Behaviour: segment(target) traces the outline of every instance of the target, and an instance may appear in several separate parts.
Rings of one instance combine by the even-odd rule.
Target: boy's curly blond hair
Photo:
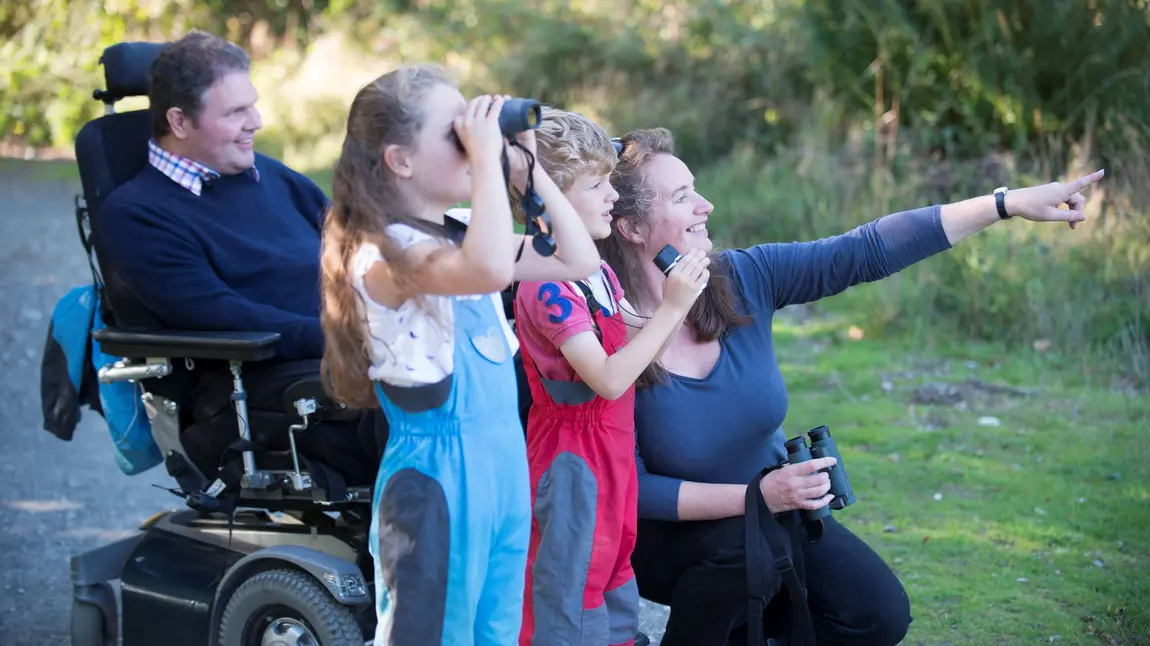
[[[578,177],[588,174],[607,175],[615,169],[617,156],[610,137],[604,129],[583,115],[544,105],[542,109],[540,126],[535,132],[537,147],[536,163],[542,167],[562,191],[568,191]],[[515,220],[522,224],[525,220],[525,215],[519,207],[522,194],[512,186],[512,210]]]

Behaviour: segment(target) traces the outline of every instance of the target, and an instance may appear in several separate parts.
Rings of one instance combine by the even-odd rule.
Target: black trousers
[[[387,437],[387,421],[381,409],[364,410],[355,421],[321,421],[313,428],[297,435],[297,448],[301,454],[324,463],[340,472],[349,486],[373,485]],[[203,372],[194,390],[192,411],[193,423],[182,433],[182,441],[190,459],[210,478],[214,477],[227,447],[239,437],[238,420],[230,399],[233,388],[230,372],[213,370]],[[293,382],[319,374],[319,360],[304,360],[244,368],[242,375],[247,396],[248,416],[254,441],[270,450],[286,450],[290,448],[287,428],[299,418],[285,409],[284,392]]]
[[[746,646],[747,594],[743,516],[713,521],[670,522],[639,520],[637,545],[631,560],[642,597],[671,607],[662,646]],[[808,602],[818,646],[892,646],[904,639],[911,621],[908,597],[894,573],[868,545],[833,519],[826,519],[821,542],[796,541],[804,560]],[[784,636],[789,618],[789,596],[782,586],[763,612],[765,638]],[[773,560],[764,554],[763,567],[774,569]]]

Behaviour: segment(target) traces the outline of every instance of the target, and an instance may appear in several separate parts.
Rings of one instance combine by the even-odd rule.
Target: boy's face
[[[609,174],[599,175],[584,174],[576,177],[565,194],[594,240],[602,240],[611,236],[611,210],[619,195],[610,184]]]

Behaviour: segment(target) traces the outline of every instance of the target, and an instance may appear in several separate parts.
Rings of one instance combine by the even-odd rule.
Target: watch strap
[[[1000,219],[1005,220],[1011,219],[1012,216],[1008,214],[1005,205],[1005,198],[1008,188],[1004,186],[996,189],[994,192],[995,201],[998,215]]]

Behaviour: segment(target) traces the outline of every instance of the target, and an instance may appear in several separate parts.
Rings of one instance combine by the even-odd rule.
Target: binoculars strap
[[[762,543],[765,539],[769,550],[766,555],[772,558],[782,584],[787,590],[791,606],[790,645],[795,646],[814,645],[813,625],[803,586],[787,547],[791,539],[782,526],[770,511],[760,491],[760,482],[764,476],[779,467],[770,467],[760,471],[747,487],[745,503],[745,547],[748,599],[748,646],[763,646],[763,612],[770,599],[766,597],[763,578],[763,558]]]
[[[577,279],[574,283],[580,291],[587,302],[591,316],[591,321],[594,331],[601,344],[603,340],[602,335],[598,321],[598,315],[602,309],[601,305],[595,297],[589,284]],[[620,307],[616,300],[614,302],[615,292],[614,286],[607,275],[606,270],[601,268],[604,284],[611,292],[611,298],[616,310]]]

